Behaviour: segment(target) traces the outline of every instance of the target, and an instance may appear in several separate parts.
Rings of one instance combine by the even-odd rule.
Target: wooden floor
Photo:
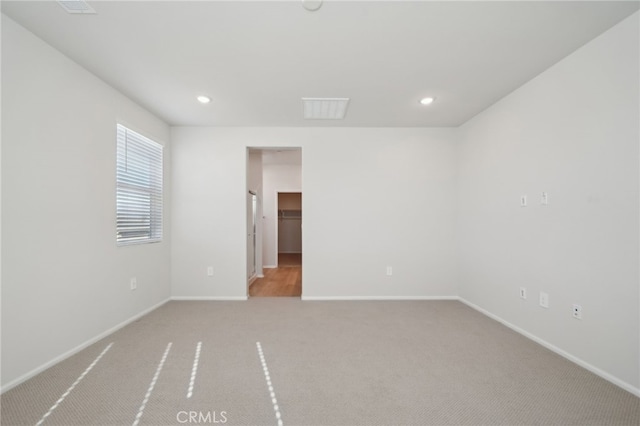
[[[302,266],[302,253],[278,253],[278,266]]]
[[[264,278],[257,278],[251,285],[249,289],[249,297],[300,297],[302,293],[302,277],[301,254],[279,254],[278,259],[279,267],[264,269]]]

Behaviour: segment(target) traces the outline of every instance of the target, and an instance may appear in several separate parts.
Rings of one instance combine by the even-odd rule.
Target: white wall
[[[637,389],[639,384],[639,216],[639,35],[638,13],[577,51],[460,128],[459,165],[459,285],[462,298],[602,372],[625,386]],[[551,298],[548,310],[538,306],[539,291],[547,292]],[[572,318],[572,303],[583,306],[583,320]],[[539,203],[542,191],[548,191],[550,202],[546,207]],[[529,206],[519,207],[519,196],[528,194]],[[528,300],[519,299],[520,286],[527,287]]]
[[[453,129],[232,128],[184,128],[172,128],[173,178],[173,224],[172,289],[174,297],[245,298],[245,237],[246,147],[302,146],[303,170],[302,184],[304,221],[303,244],[303,298],[347,297],[424,297],[455,296],[454,253],[455,175]],[[210,278],[205,273],[207,263],[215,266],[216,274]],[[385,276],[387,265],[393,266],[393,276]],[[342,206],[341,212],[336,212],[335,205]]]
[[[2,289],[2,385],[5,389],[121,323],[166,300],[170,294],[170,217],[169,213],[170,193],[165,192],[165,240],[161,243],[117,248],[115,241],[115,187],[116,123],[120,121],[166,145],[165,183],[169,188],[169,127],[3,15],[2,20]],[[129,277],[137,277],[138,287],[134,293],[129,288]]]

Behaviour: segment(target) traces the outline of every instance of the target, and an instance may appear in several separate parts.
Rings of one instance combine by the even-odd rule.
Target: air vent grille
[[[96,14],[95,10],[86,2],[83,0],[58,0],[58,2],[62,8],[66,10],[68,13],[75,14]]]
[[[349,98],[302,98],[303,104],[303,115],[305,119],[334,120],[344,119],[349,101]]]

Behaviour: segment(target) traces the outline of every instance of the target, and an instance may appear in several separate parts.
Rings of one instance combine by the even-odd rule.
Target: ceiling
[[[97,13],[93,15],[68,14],[56,2],[2,1],[2,12],[171,125],[200,126],[272,126],[441,127],[458,126],[637,10],[639,1],[464,2],[454,1],[326,1],[317,12],[308,12],[299,1],[88,1]],[[302,113],[302,97],[350,97],[345,120],[304,120]],[[198,104],[195,96],[203,94],[212,98],[210,105]],[[425,96],[437,97],[430,106],[420,105],[418,101]]]

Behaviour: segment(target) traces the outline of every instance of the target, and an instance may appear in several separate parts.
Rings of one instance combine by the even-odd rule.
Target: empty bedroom
[[[103,1],[1,1],[1,291],[0,424],[5,425],[363,425],[639,425],[640,416],[640,1]]]

